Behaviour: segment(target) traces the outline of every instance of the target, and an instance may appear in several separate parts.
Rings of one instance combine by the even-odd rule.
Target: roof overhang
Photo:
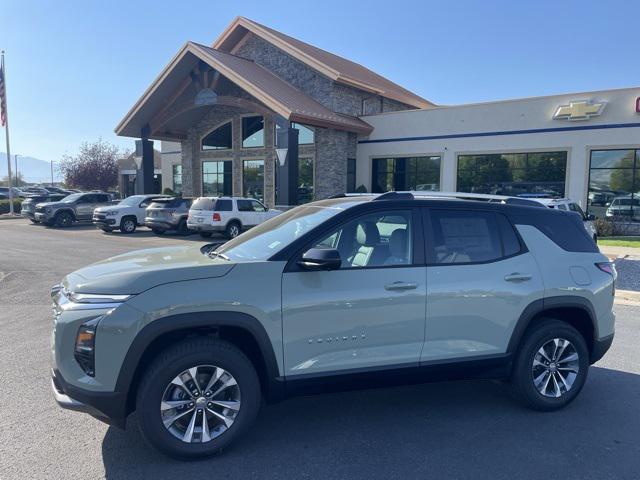
[[[134,137],[147,136],[151,138],[170,140],[180,140],[185,135],[150,131],[149,125],[155,115],[184,91],[191,81],[191,72],[202,62],[241,88],[274,113],[290,120],[311,125],[350,131],[368,135],[372,130],[372,126],[360,119],[334,113],[290,85],[264,68],[250,61],[191,42],[187,42],[169,63],[115,128],[116,135]]]

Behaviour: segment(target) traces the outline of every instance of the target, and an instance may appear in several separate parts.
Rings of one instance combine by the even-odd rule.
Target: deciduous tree
[[[62,158],[59,168],[64,178],[64,182],[68,188],[77,188],[87,190],[108,190],[116,187],[118,182],[118,165],[117,160],[122,154],[116,146],[99,139],[93,143],[85,142],[80,146],[79,153],[75,156],[66,155]]]

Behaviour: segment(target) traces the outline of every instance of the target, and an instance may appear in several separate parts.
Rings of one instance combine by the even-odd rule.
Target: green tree
[[[615,191],[634,192],[633,176],[634,159],[632,155],[627,155],[621,159],[616,165],[617,170],[613,170],[610,177],[610,189]]]
[[[92,143],[85,142],[80,146],[79,153],[75,156],[65,155],[60,163],[59,169],[63,176],[65,185],[70,188],[77,188],[87,190],[108,190],[116,187],[118,182],[118,167],[117,158],[122,155],[117,147],[100,139]]]

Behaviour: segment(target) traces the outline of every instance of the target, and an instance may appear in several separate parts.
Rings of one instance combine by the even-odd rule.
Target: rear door
[[[79,198],[76,202],[76,216],[78,220],[84,220],[91,219],[93,215],[93,211],[95,207],[96,199],[96,194],[86,194]]]
[[[262,203],[257,200],[250,200],[252,206],[254,217],[255,225],[259,224],[265,221],[269,218],[268,214],[268,210]]]
[[[237,201],[238,216],[243,226],[243,228],[255,226],[257,223],[257,217],[250,199],[238,199]]]
[[[526,307],[533,301],[543,298],[544,288],[541,276],[532,254],[528,252],[507,217],[500,213],[491,211],[444,209],[425,210],[427,266],[427,314],[425,344],[420,361],[427,362],[446,359],[492,355],[505,353],[516,323]]]

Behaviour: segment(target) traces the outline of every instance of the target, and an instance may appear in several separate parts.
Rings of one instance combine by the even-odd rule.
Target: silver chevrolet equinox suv
[[[181,245],[137,251],[114,257],[71,273],[52,291],[54,310],[52,389],[57,402],[64,408],[83,411],[120,428],[134,409],[144,438],[164,453],[181,458],[202,457],[219,451],[250,427],[263,401],[274,402],[296,394],[457,378],[507,378],[525,405],[538,410],[555,410],[571,403],[583,387],[590,365],[601,358],[613,342],[615,269],[587,234],[578,215],[536,206],[397,193],[327,199],[294,208],[216,248]]]

